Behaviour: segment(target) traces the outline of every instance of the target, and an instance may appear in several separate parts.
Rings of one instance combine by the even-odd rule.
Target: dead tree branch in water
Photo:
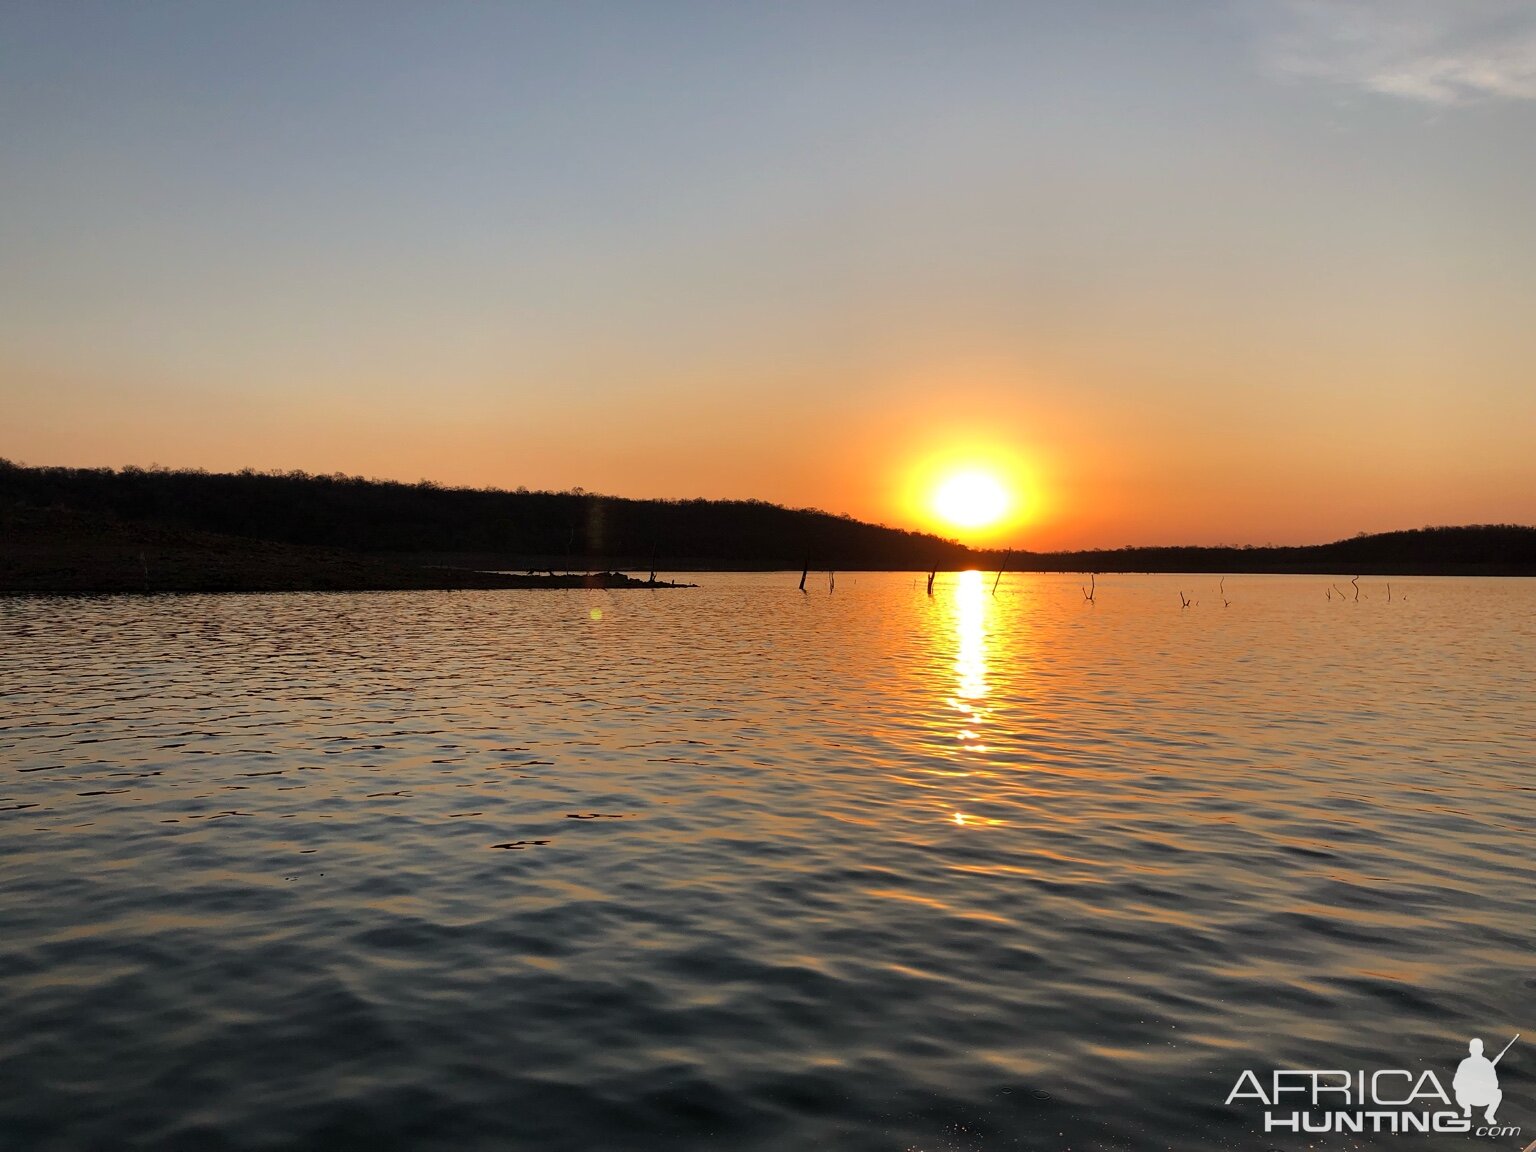
[[[1090,573],[1090,586],[1081,589],[1085,601],[1091,604],[1096,604],[1096,573]]]
[[[1184,595],[1181,589],[1179,595],[1181,602],[1181,606],[1184,610],[1191,606],[1192,601]]]
[[[1224,588],[1224,576],[1219,583],[1219,591],[1224,608],[1229,607],[1231,602],[1225,595]]]
[[[933,590],[936,573],[935,569],[928,574],[927,581],[927,595],[931,597],[933,594]]]

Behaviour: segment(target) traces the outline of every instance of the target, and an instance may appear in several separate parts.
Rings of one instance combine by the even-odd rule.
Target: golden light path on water
[[[952,705],[963,714],[969,714],[979,725],[984,715],[983,703],[987,695],[987,606],[981,572],[966,571],[959,574],[956,596],[956,688]],[[985,751],[978,747],[972,750]]]
[[[992,606],[982,573],[978,571],[959,572],[955,592],[955,629],[954,692],[947,703],[960,716],[961,726],[956,735],[964,751],[984,754],[989,750],[983,740],[988,719],[988,616]],[[952,818],[957,825],[994,823],[956,810]],[[969,771],[960,771],[959,775],[969,775]]]

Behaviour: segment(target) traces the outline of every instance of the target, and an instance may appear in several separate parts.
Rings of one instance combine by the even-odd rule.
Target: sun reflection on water
[[[1003,629],[1019,625],[993,596],[991,574],[964,570],[944,589],[948,595],[937,601],[930,637],[932,659],[928,673],[936,705],[925,726],[920,755],[915,759],[908,779],[927,792],[928,800],[942,820],[954,828],[990,828],[1007,822],[986,812],[994,806],[1000,767],[998,755],[1006,755],[1010,740],[1005,721],[1011,710],[1013,644]],[[1008,773],[1007,789],[1019,786],[1013,773]]]
[[[987,634],[988,602],[981,573],[977,571],[960,572],[956,588],[956,656],[954,666],[957,683],[950,704],[965,719],[958,735],[968,749],[985,752],[985,747],[977,744],[988,712],[984,703],[988,695]]]

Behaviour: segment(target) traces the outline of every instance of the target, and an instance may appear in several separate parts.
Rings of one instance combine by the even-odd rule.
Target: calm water
[[[412,593],[0,600],[0,1147],[26,1149],[1065,1149],[1466,1148],[1467,1136],[1265,1137],[1254,1108],[1223,1104],[1241,1069],[1427,1067],[1449,1080],[1470,1036],[1527,1035],[1504,1060],[1501,1121],[1526,1135],[1470,1144],[1519,1149],[1536,1136],[1535,583],[1459,580],[1364,581],[1360,602],[1324,599],[1324,577],[1230,578],[1225,608],[1210,577],[1105,577],[1089,606],[1069,576],[942,577],[932,600],[910,575],[846,575],[801,596],[791,575],[705,575],[697,591]]]

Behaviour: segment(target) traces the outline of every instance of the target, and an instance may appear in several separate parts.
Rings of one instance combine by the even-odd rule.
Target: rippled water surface
[[[802,596],[793,574],[703,575],[698,590],[0,599],[0,1147],[32,1149],[1044,1149],[1468,1147],[1466,1136],[1266,1137],[1252,1109],[1223,1103],[1242,1068],[1437,1068],[1446,1085],[1471,1036],[1527,1035],[1503,1060],[1504,1120],[1526,1136],[1472,1144],[1519,1148],[1536,1135],[1536,775],[1533,764],[1536,584],[1484,580],[1367,581],[1325,599],[1326,577],[1231,578],[1181,577],[1101,577],[1093,606],[1065,576],[941,576],[932,599],[910,575],[845,575]]]

